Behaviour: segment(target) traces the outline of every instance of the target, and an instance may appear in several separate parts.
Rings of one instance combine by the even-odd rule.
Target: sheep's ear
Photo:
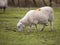
[[[24,27],[26,26],[21,23],[20,26]]]

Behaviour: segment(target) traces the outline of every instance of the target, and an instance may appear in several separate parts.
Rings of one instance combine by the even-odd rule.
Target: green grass
[[[31,9],[36,9],[34,8],[7,8],[6,12],[4,13],[3,14],[0,9],[0,13],[0,45],[60,45],[60,8],[54,8],[55,15],[53,16],[55,17],[54,22],[54,32],[49,32],[50,27],[49,29],[50,26],[47,26],[43,32],[36,32],[36,31],[34,26],[32,32],[28,33],[27,31],[29,28],[28,26],[25,30],[24,28],[24,31],[20,32],[17,32],[17,30],[16,25],[19,20],[24,16],[27,11]],[[39,29],[41,26],[42,25],[39,26],[38,24]]]

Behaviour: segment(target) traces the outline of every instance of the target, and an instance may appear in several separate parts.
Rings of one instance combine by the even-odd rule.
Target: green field
[[[37,9],[35,8],[7,8],[6,12],[4,13],[2,13],[1,9],[0,12],[0,45],[60,45],[60,8],[53,8],[54,10],[54,15],[55,13],[54,18],[55,16],[54,21],[54,32],[50,32],[50,28],[49,27],[51,26],[47,26],[44,31],[40,32],[42,31],[39,32],[36,32],[35,27],[33,27],[32,32],[29,32],[28,34],[27,30],[29,30],[29,27],[25,28],[24,31],[20,32],[17,31],[16,25],[19,20],[23,17],[28,10],[33,9]],[[38,29],[40,27],[41,29],[41,25],[39,26],[38,24]]]

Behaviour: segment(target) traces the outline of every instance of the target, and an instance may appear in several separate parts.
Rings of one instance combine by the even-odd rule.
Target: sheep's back
[[[28,16],[30,17],[28,18],[30,22],[35,23],[41,23],[39,22],[43,23],[46,23],[47,22],[47,18],[44,14],[43,16],[43,12],[42,14],[41,11],[37,12],[38,11],[35,11],[31,13],[32,14]]]

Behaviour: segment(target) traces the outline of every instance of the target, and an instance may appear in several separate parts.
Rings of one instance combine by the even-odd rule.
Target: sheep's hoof
[[[50,30],[50,32],[54,32],[54,30]]]
[[[17,32],[21,32],[23,31],[19,31]]]
[[[39,32],[38,28],[36,31],[37,32]]]
[[[42,29],[41,31],[43,31]]]
[[[29,29],[27,32],[31,32]]]
[[[48,24],[44,24],[47,26],[48,26]]]

